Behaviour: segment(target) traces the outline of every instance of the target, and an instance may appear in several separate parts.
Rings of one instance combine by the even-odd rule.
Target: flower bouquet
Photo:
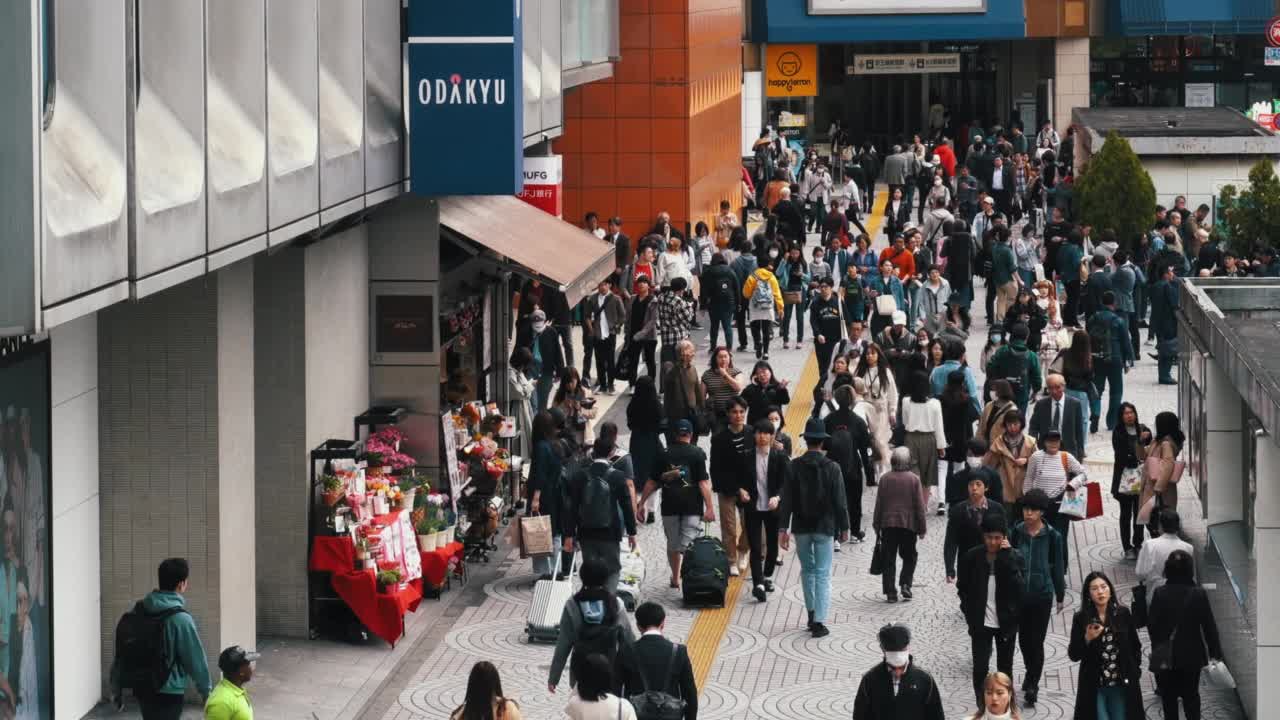
[[[344,480],[335,475],[327,474],[322,476],[321,480],[322,484],[322,500],[327,507],[334,507],[343,496],[345,487]]]
[[[389,468],[392,473],[400,472],[406,469],[413,468],[416,464],[416,460],[412,457],[399,451],[400,443],[404,438],[404,434],[393,426],[378,431],[369,436],[365,442],[365,451],[371,470],[375,465],[380,468],[380,473]]]

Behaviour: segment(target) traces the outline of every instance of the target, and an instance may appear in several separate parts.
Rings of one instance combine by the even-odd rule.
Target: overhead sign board
[[[525,157],[523,163],[523,190],[516,196],[525,202],[557,217],[563,218],[563,159],[561,155],[536,157]]]
[[[512,195],[521,191],[523,160],[523,120],[520,0],[469,0],[465,3],[443,3],[438,0],[410,0],[408,56],[409,68],[410,192],[425,195]]]
[[[817,95],[817,45],[770,44],[766,46],[766,97],[811,97]]]
[[[1266,47],[1264,50],[1264,64],[1269,67],[1280,66],[1280,47]]]
[[[961,69],[961,55],[957,53],[926,53],[918,54],[855,55],[854,64],[846,68],[848,75],[924,74],[933,73],[958,73]]]
[[[851,15],[857,14],[876,15],[884,15],[938,13],[985,13],[987,9],[987,0],[808,0],[808,14]]]

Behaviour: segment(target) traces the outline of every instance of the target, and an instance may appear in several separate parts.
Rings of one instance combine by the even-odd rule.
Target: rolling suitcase
[[[621,570],[616,594],[623,602],[628,611],[633,612],[641,601],[641,587],[644,581],[646,573],[646,568],[644,560],[638,550],[632,552],[624,540],[620,554]]]
[[[564,581],[555,580],[559,575],[562,553],[557,550],[555,569],[551,579],[537,581],[534,588],[534,595],[527,619],[526,632],[530,642],[554,643],[558,640],[560,622],[564,607],[573,595],[573,561],[568,575]]]
[[[681,573],[682,598],[686,606],[707,607],[724,607],[729,576],[729,559],[719,538],[709,536],[709,523],[704,523],[704,534],[695,539],[684,552]]]

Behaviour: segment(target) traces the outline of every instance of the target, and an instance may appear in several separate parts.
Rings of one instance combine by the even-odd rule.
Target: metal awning
[[[1109,6],[1111,33],[1129,36],[1195,34],[1261,34],[1274,9],[1272,0],[1218,0],[1214,2],[1199,0],[1112,0]]]
[[[568,305],[573,307],[614,270],[614,247],[591,234],[542,211],[513,196],[448,196],[439,198],[440,223],[454,232],[503,256],[556,286],[565,294]]]

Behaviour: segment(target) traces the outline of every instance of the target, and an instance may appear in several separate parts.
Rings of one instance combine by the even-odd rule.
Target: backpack
[[[1112,323],[1108,322],[1106,317],[1098,314],[1090,318],[1086,325],[1087,332],[1091,343],[1091,353],[1095,362],[1111,362],[1113,358],[1112,353]]]
[[[827,496],[826,489],[818,471],[818,466],[810,462],[797,461],[792,464],[797,470],[797,481],[795,485],[795,502],[794,515],[806,525],[813,525],[818,524],[830,506],[830,500]]]
[[[751,298],[751,307],[760,310],[772,310],[775,306],[775,301],[770,283],[756,276],[756,285]]]
[[[734,304],[736,292],[733,277],[728,273],[721,273],[715,278],[711,296],[719,304],[730,305]]]
[[[138,601],[118,622],[115,633],[115,657],[121,672],[121,688],[131,688],[137,696],[155,694],[164,686],[177,663],[176,655],[168,659],[165,644],[165,626],[170,617],[187,612],[184,608],[174,607],[153,614],[146,611],[142,601]]]
[[[608,475],[612,470],[612,466],[608,460],[598,459],[586,471],[586,480],[582,490],[579,508],[579,526],[583,529],[610,529],[617,512]]]
[[[686,701],[666,692],[680,645],[673,643],[664,673],[661,677],[661,686],[651,687],[649,679],[642,668],[637,667],[643,686],[643,693],[631,695],[628,699],[636,713],[637,720],[681,720],[685,717]]]
[[[1029,360],[1028,356],[1030,351],[1025,349],[1021,351],[1008,347],[1003,356],[999,372],[995,374],[997,378],[1002,378],[1009,382],[1016,396],[1022,396],[1026,383],[1026,377]]]
[[[572,656],[575,662],[579,662],[592,654],[600,654],[607,658],[611,667],[616,667],[616,659],[623,643],[623,636],[620,626],[616,623],[611,625],[584,623],[579,632],[573,647]]]

